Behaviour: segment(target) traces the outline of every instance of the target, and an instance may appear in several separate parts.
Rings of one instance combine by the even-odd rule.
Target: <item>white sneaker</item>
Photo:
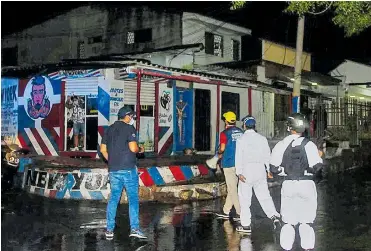
[[[75,148],[71,148],[71,151],[79,151],[79,148],[77,147],[73,147]]]

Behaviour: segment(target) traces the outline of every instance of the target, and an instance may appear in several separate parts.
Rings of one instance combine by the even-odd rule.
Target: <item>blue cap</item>
[[[135,115],[135,113],[129,106],[125,106],[121,108],[120,108],[118,112],[118,119],[122,119],[126,117],[124,116],[131,115]],[[134,117],[135,119],[135,116]]]
[[[248,115],[242,119],[243,124],[244,124],[248,127],[252,127],[256,125],[256,121],[254,117],[250,115]]]

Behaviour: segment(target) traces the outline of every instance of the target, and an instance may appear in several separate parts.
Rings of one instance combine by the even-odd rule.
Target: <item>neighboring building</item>
[[[255,38],[252,36],[244,36],[244,61],[221,63],[204,66],[198,66],[196,69],[205,71],[225,74],[228,76],[237,75],[242,77],[246,72],[257,75],[257,81],[264,84],[269,87],[266,91],[260,91],[252,94],[252,102],[255,104],[251,112],[253,116],[257,117],[258,123],[258,131],[269,137],[276,137],[280,138],[284,136],[286,132],[285,122],[287,117],[291,112],[291,96],[294,79],[295,49],[263,39]],[[312,110],[318,102],[330,102],[332,98],[336,98],[336,91],[337,87],[341,81],[328,75],[312,72],[311,67],[312,55],[307,52],[303,52],[302,61],[301,103],[301,107],[306,102]]]
[[[164,12],[153,11],[147,8],[132,8],[128,9],[106,8],[91,5],[80,7],[42,23],[15,34],[2,38],[2,50],[7,52],[9,62],[3,61],[4,65],[23,65],[53,63],[57,63],[64,59],[81,58],[111,54],[129,53],[176,45],[180,45],[182,41],[181,32],[181,15]]]
[[[153,10],[147,7],[135,8],[111,8],[92,5],[80,7],[18,33],[2,38],[3,66],[22,66],[53,63],[57,63],[65,59],[79,59],[111,55],[136,55],[136,57],[148,60],[155,64],[181,68],[193,68],[193,63],[202,65],[221,62],[238,61],[241,57],[241,36],[251,34],[250,30],[193,13],[174,13],[163,11]],[[200,47],[196,44],[204,44],[204,48]],[[184,48],[178,47],[183,45],[189,46]],[[192,49],[192,43],[196,45]]]
[[[371,127],[369,126],[371,122],[371,77],[370,73],[371,69],[371,65],[361,63],[350,60],[346,60],[341,63],[329,73],[332,76],[341,80],[342,84],[338,91],[339,95],[338,101],[327,108],[329,115],[328,121],[330,126],[339,128],[339,134],[347,133],[344,138],[348,138],[352,144],[358,144],[360,140],[371,140]]]
[[[330,72],[328,73],[332,76],[339,79],[344,83],[342,90],[343,94],[346,88],[347,90],[347,94],[352,98],[357,98],[363,100],[371,101],[371,73],[370,75],[371,69],[371,65],[369,65],[349,60],[346,60],[343,62]]]

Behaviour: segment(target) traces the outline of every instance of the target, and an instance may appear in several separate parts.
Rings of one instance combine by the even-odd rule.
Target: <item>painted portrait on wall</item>
[[[27,99],[26,111],[29,117],[34,120],[38,119],[42,119],[46,118],[49,114],[53,105],[50,101],[49,97],[53,95],[53,89],[49,79],[45,77],[41,76],[36,76],[29,81],[25,89],[25,96],[28,95],[30,96]]]

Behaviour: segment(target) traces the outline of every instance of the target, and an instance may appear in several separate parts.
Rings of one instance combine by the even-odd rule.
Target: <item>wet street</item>
[[[234,230],[235,223],[215,218],[211,212],[219,209],[222,205],[222,201],[209,201],[178,205],[170,205],[150,203],[141,204],[141,224],[145,233],[150,237],[147,244],[129,239],[128,212],[126,205],[121,205],[118,212],[117,227],[114,240],[110,241],[106,240],[104,234],[106,204],[102,203],[82,201],[53,200],[31,195],[9,192],[2,195],[2,207],[1,246],[2,250],[63,251],[85,250],[90,251],[99,250],[157,250],[162,251],[185,250],[239,250],[248,251],[252,250],[265,251],[281,250],[277,241],[270,222],[265,216],[254,197],[253,204],[253,233],[249,235],[241,235]],[[350,251],[371,250],[371,172],[366,169],[360,169],[331,177],[318,184],[318,209],[317,218],[314,226],[316,235],[316,250],[345,250]],[[277,207],[279,199],[279,189],[272,191]]]

